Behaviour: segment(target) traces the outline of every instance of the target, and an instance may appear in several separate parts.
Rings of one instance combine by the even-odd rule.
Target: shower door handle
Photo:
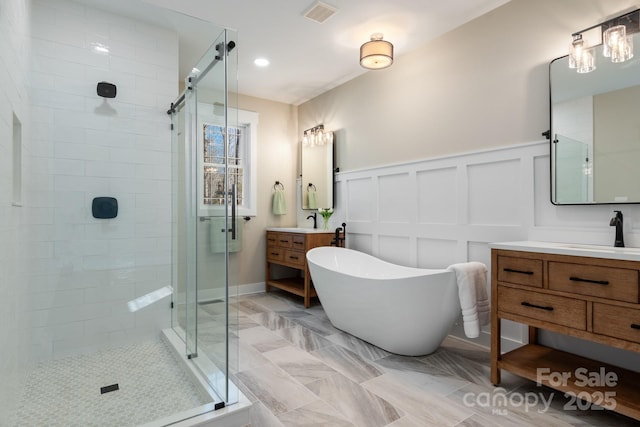
[[[236,240],[236,186],[235,182],[232,186],[232,191],[231,212],[231,238],[232,240]]]

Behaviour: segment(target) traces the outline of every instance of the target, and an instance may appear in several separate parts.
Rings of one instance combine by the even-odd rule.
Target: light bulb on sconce
[[[578,73],[587,73],[596,69],[595,57],[593,48],[585,47],[584,42],[580,37],[575,38],[570,47],[569,60],[569,68],[575,68]]]
[[[596,69],[595,56],[595,47],[602,44],[603,56],[610,58],[613,63],[625,62],[633,57],[633,38],[629,35],[640,31],[640,8],[609,20],[572,34],[573,40],[570,47],[569,58],[569,67],[575,69],[579,73],[587,73]]]
[[[633,41],[632,37],[628,36],[627,37],[625,25],[617,25],[608,29],[603,32],[603,55],[606,57],[610,57],[613,63],[623,62],[632,58],[633,56]]]
[[[333,143],[333,132],[324,130],[324,125],[318,125],[314,127],[306,130],[305,130],[303,134],[302,143],[303,146],[308,147],[320,146]]]

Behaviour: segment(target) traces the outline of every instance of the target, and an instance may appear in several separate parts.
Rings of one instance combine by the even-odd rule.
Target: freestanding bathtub
[[[318,247],[307,251],[308,265],[317,294],[328,317],[335,327],[392,353],[411,356],[425,355],[434,352],[442,342],[461,312],[455,273],[445,269],[419,269],[392,264],[358,251],[337,247]]]

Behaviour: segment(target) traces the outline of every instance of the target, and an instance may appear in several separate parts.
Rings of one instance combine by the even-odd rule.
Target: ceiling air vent
[[[323,2],[318,1],[313,4],[307,12],[305,12],[304,16],[309,19],[315,22],[319,23],[323,23],[337,12],[337,9]]]

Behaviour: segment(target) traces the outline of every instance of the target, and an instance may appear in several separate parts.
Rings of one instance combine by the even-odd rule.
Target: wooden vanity
[[[499,385],[502,369],[631,417],[640,420],[640,373],[540,345],[537,339],[538,328],[640,353],[640,251],[603,247],[535,242],[514,242],[491,244],[492,265],[491,380],[494,385]],[[501,353],[501,318],[529,325],[529,343],[505,354]],[[596,373],[600,381],[585,381],[585,377]],[[616,381],[604,376],[604,372],[615,372]],[[563,373],[567,380],[558,380]]]
[[[309,307],[311,298],[317,296],[312,284],[306,258],[306,252],[313,248],[321,246],[329,246],[334,238],[336,233],[311,229],[301,229],[273,228],[267,230],[265,291],[268,292],[274,287],[303,297],[305,309]],[[291,274],[285,277],[273,278],[272,263],[288,267]]]

